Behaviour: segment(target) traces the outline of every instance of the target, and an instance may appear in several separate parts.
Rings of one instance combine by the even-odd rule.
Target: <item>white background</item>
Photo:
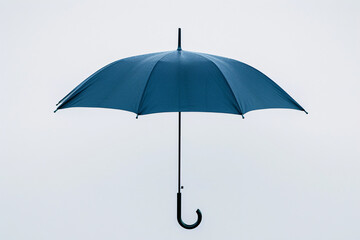
[[[0,240],[125,239],[247,239],[302,240],[337,239],[360,240],[360,148],[359,108],[360,72],[360,5],[358,1],[164,1],[119,0],[115,1],[19,1],[1,0],[0,5],[0,103],[1,107],[0,130]],[[203,52],[233,58],[247,63],[263,72],[280,85],[308,111],[309,115],[293,110],[268,110],[249,112],[243,121],[238,115],[203,113],[183,113],[183,220],[190,224],[196,220],[195,210],[199,208],[203,213],[203,221],[199,227],[191,231],[181,228],[176,221],[177,163],[177,113],[170,113],[141,116],[136,121],[135,114],[118,110],[73,108],[53,113],[56,103],[74,87],[98,69],[111,62],[129,56],[177,49],[177,27],[182,27],[182,46],[184,50]]]

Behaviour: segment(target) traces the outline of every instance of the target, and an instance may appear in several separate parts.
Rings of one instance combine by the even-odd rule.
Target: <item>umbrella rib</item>
[[[167,56],[173,52],[171,51],[167,53],[158,60],[157,61],[154,65],[153,68],[152,68],[147,80],[143,91],[141,97],[139,101],[137,112],[136,114],[141,115],[139,111],[142,104],[144,95],[150,79],[155,68],[160,61]]]
[[[217,64],[207,57],[202,55],[203,54],[197,53],[196,53],[197,55],[202,57],[206,59],[212,63],[218,70],[222,76],[225,82],[229,88],[234,98],[237,105],[239,114],[243,116],[244,119],[243,113],[244,114],[241,109],[240,105],[231,87],[229,83],[221,70],[217,65]]]

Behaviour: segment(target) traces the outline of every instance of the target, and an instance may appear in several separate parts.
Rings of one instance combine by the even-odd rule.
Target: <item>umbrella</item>
[[[306,112],[296,101],[274,82],[264,74],[249,65],[232,59],[203,53],[184,51],[181,47],[181,29],[178,28],[178,50],[141,55],[127,58],[113,62],[94,73],[58,102],[56,110],[74,107],[94,107],[118,109],[137,113],[136,118],[141,115],[164,112],[178,112],[178,182],[177,205],[177,219],[179,224],[186,229],[196,228],[202,220],[202,212],[197,208],[198,220],[193,224],[189,225],[183,222],[181,214],[181,112],[211,112],[237,114],[244,118],[244,114],[253,110],[273,108],[282,108],[299,110]]]

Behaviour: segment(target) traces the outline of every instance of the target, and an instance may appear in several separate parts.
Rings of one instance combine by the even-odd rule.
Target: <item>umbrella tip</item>
[[[181,51],[182,50],[181,45],[181,28],[178,28],[178,46],[177,51]]]
[[[245,118],[243,114],[241,114],[243,120]]]
[[[138,113],[136,116],[136,119],[138,119]]]
[[[309,113],[305,110],[303,111],[307,114]]]

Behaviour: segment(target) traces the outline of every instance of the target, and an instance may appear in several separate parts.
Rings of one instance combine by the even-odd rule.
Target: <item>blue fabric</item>
[[[273,81],[259,71],[246,64],[232,59],[201,53],[180,50],[142,55],[123,59],[112,63],[99,70],[88,78],[62,99],[58,104],[57,110],[72,107],[94,107],[120,109],[133,112],[140,115],[162,112],[216,112],[238,114],[242,115],[252,110],[272,108],[285,108],[305,111],[300,105]]]

